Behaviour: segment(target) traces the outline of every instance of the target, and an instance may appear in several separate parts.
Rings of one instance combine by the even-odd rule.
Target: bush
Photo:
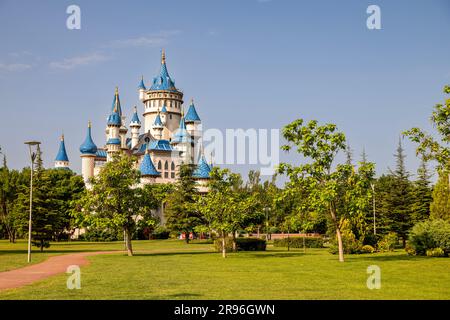
[[[426,255],[430,257],[444,257],[446,255],[443,249],[439,248],[435,248],[433,249],[429,249],[426,251]]]
[[[428,249],[429,250],[439,248],[444,252],[444,255],[448,255],[450,252],[450,223],[443,220],[437,219],[435,220],[429,220],[422,222],[417,223],[412,229],[409,235],[409,244],[415,251],[419,255],[426,255]]]
[[[169,237],[170,232],[163,226],[158,226],[151,234],[151,239],[168,239]]]
[[[83,240],[93,242],[115,241],[121,240],[118,235],[118,231],[110,229],[104,229],[88,228],[84,234],[80,235],[79,240]]]
[[[237,251],[266,251],[266,241],[262,239],[254,238],[236,238],[236,247]],[[233,251],[233,238],[226,238],[225,244],[226,246],[226,251],[229,252]],[[216,239],[214,242],[216,252],[222,252],[222,239]]]
[[[373,253],[375,252],[375,248],[373,246],[369,245],[364,245],[363,247],[362,245],[361,252],[364,253]]]
[[[289,242],[289,247],[296,248],[303,248],[303,240],[305,240],[305,247],[310,248],[323,248],[323,242],[324,242],[322,237],[312,238],[294,237],[290,237],[292,238],[275,239],[273,243],[275,247],[287,247],[288,245],[288,240]]]
[[[370,234],[366,234],[363,239],[363,245],[369,245],[375,248],[376,247],[379,240],[380,240],[380,236],[379,235],[375,235],[372,233],[368,233]]]
[[[414,248],[410,246],[412,245],[408,244],[407,244],[405,248],[405,250],[409,256],[410,255],[413,256],[417,254]]]
[[[354,234],[349,230],[343,230],[341,233],[344,254],[357,254],[361,253],[362,243],[361,241],[357,240]],[[330,247],[330,252],[333,254],[338,254],[338,246],[337,239],[335,238],[332,243]]]
[[[387,234],[378,242],[378,249],[381,251],[394,251],[394,250],[398,244],[398,240],[399,241],[396,233],[392,232],[391,232]]]

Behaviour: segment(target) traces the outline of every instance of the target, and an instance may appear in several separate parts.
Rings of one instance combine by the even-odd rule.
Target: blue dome
[[[91,136],[91,125],[89,124],[86,138],[82,145],[80,147],[80,152],[83,154],[88,154],[95,155],[97,151],[97,147],[94,143]]]
[[[136,124],[141,124],[140,120],[137,113],[137,109],[135,106],[134,113],[131,119],[131,123]]]
[[[121,126],[121,119],[120,115],[116,112],[114,112],[109,115],[107,123],[108,125],[117,126]]]
[[[69,160],[66,151],[64,139],[64,136],[62,136],[61,139],[59,150],[57,155],[55,159],[55,161],[61,161],[68,162]]]
[[[198,163],[196,168],[193,173],[193,177],[195,178],[204,179],[209,179],[210,176],[209,176],[211,169],[211,168],[206,161],[206,160],[203,155],[202,155]]]
[[[201,121],[196,111],[193,101],[191,101],[191,103],[185,116],[185,122],[199,122]]]
[[[142,163],[141,162],[140,168],[141,176],[160,176],[160,173],[158,172],[153,164],[152,160],[149,153],[147,152],[144,156]]]
[[[107,145],[119,145],[121,144],[121,140],[118,138],[111,138],[107,141]]]

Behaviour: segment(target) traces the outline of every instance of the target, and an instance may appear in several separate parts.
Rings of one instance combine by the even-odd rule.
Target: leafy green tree
[[[437,163],[437,170],[440,177],[440,183],[443,183],[443,175],[447,175],[447,181],[449,193],[439,193],[439,196],[436,200],[433,196],[433,203],[432,207],[434,212],[445,212],[447,203],[449,202],[450,192],[450,115],[450,99],[446,99],[443,103],[436,104],[433,111],[430,119],[440,138],[436,139],[428,133],[417,127],[408,130],[403,133],[406,137],[407,135],[411,141],[417,143],[416,154],[422,156],[425,161],[435,160]],[[443,90],[444,94],[450,94],[450,86],[446,85]],[[443,206],[442,208],[438,208],[439,204]],[[438,189],[443,190],[442,185]]]
[[[361,214],[361,207],[367,206],[367,201],[365,197],[368,181],[360,181],[364,174],[352,174],[354,168],[347,164],[340,164],[333,168],[333,163],[337,154],[346,150],[345,135],[337,130],[336,124],[328,124],[319,126],[317,121],[313,120],[305,125],[303,119],[298,119],[283,128],[283,136],[289,143],[281,148],[288,152],[295,146],[297,152],[305,158],[307,163],[297,166],[286,163],[281,163],[278,171],[283,174],[287,174],[290,179],[289,183],[293,190],[300,189],[307,194],[308,204],[310,211],[328,212],[331,218],[332,224],[338,244],[339,261],[344,262],[344,255],[341,230],[343,221],[347,218],[359,218]],[[373,171],[373,163],[364,167],[363,171]]]
[[[150,214],[155,201],[138,186],[140,182],[140,172],[134,168],[136,159],[125,154],[114,155],[113,160],[105,164],[105,165],[97,176],[92,179],[91,186],[83,195],[78,202],[78,206],[75,210],[75,216],[79,225],[90,226],[95,228],[110,229],[122,229],[124,233],[125,243],[126,249],[129,256],[133,255],[131,236],[136,225],[137,220]]]
[[[442,219],[450,222],[450,196],[449,198],[450,188],[448,182],[448,176],[446,172],[442,172],[439,176],[438,180],[432,191],[432,196],[433,200],[430,207],[430,217],[434,219]]]
[[[202,216],[195,206],[198,193],[195,180],[193,179],[194,166],[189,164],[181,164],[177,181],[174,186],[174,190],[170,193],[166,199],[166,206],[165,210],[166,224],[167,228],[175,232],[184,233],[186,243],[189,243],[189,234],[195,231],[196,227],[202,224]]]

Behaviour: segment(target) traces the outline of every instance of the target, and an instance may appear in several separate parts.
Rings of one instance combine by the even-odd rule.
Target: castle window
[[[170,119],[172,119],[172,114],[170,114]]]
[[[167,159],[164,166],[165,171],[167,171],[169,167],[168,168],[168,164]]]
[[[171,178],[174,179],[175,177],[175,173],[173,172],[171,172]]]
[[[162,169],[162,165],[160,160],[158,163],[158,170],[161,170]]]
[[[171,170],[174,171],[175,169],[175,165],[173,161],[171,164]]]
[[[165,178],[168,178],[168,172],[165,172],[164,175]]]

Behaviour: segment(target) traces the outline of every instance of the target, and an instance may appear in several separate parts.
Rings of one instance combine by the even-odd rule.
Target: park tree
[[[450,115],[450,98],[446,98],[444,102],[436,104],[433,111],[430,119],[438,134],[439,138],[435,139],[432,135],[417,127],[412,128],[402,133],[406,136],[413,142],[417,143],[416,154],[421,156],[426,161],[433,160],[437,162],[437,171],[439,176],[440,190],[444,190],[442,183],[446,180],[449,192],[446,194],[442,192],[437,193],[435,197],[433,192],[433,203],[431,207],[433,212],[445,212],[450,196]],[[446,85],[443,90],[444,94],[450,94],[450,86]]]
[[[136,163],[136,159],[125,154],[114,155],[112,161],[107,162],[98,175],[91,180],[91,188],[85,191],[83,195],[77,203],[78,205],[74,213],[79,225],[107,229],[121,229],[124,234],[124,239],[127,252],[129,256],[133,255],[131,236],[134,230],[138,218],[150,214],[152,206],[156,201],[144,193],[143,189],[139,187],[140,179],[140,172],[134,168]]]
[[[287,163],[281,163],[278,169],[279,173],[287,174],[293,189],[300,188],[307,194],[308,204],[313,211],[325,212],[329,213],[337,240],[338,245],[339,261],[344,262],[343,246],[341,230],[343,222],[349,218],[359,218],[362,214],[361,206],[366,207],[369,200],[365,197],[368,181],[362,181],[362,177],[367,174],[352,174],[354,168],[348,164],[339,164],[333,168],[334,161],[338,153],[346,150],[346,142],[345,135],[337,130],[336,124],[328,124],[319,126],[317,121],[313,120],[304,125],[303,119],[298,119],[283,128],[283,135],[289,144],[283,146],[282,150],[289,151],[295,146],[297,152],[305,158],[306,163],[298,166]],[[367,164],[362,171],[373,171],[373,164]],[[347,202],[344,206],[343,201]]]
[[[439,177],[437,182],[433,189],[432,194],[432,198],[433,198],[432,202],[430,206],[430,217],[434,219],[441,219],[445,220],[450,221],[450,196],[449,198],[450,188],[448,183],[447,174],[444,171]]]
[[[420,166],[417,171],[417,178],[414,182],[412,188],[412,197],[411,212],[412,216],[413,224],[426,220],[430,217],[430,207],[432,200],[432,191],[431,184],[430,180],[431,176],[428,171],[427,164],[422,158]]]
[[[165,209],[166,225],[168,229],[174,232],[184,233],[186,243],[189,243],[189,234],[195,231],[197,226],[201,225],[203,222],[202,217],[195,204],[198,192],[193,175],[195,169],[194,165],[188,164],[182,164],[179,169],[178,178],[171,193],[167,196]]]

